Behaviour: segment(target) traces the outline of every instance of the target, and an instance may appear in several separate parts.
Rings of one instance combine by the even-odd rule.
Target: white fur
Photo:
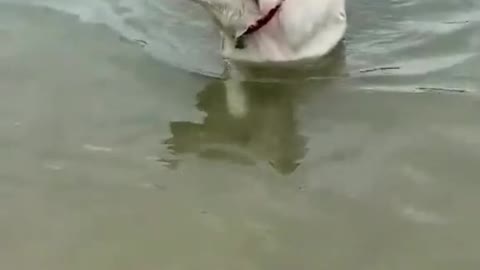
[[[223,55],[227,58],[233,60],[239,60],[249,62],[273,62],[294,61],[324,56],[332,50],[341,40],[345,33],[347,24],[345,12],[345,0],[285,0],[278,14],[264,27],[257,32],[251,35],[246,41],[246,48],[241,50],[235,49],[231,39],[226,39],[223,48]],[[265,14],[281,0],[260,0],[260,13]],[[231,0],[234,1],[254,1],[252,0]],[[252,19],[246,18],[246,22]]]
[[[248,110],[240,106],[246,106],[246,99],[242,93],[240,81],[247,77],[245,69],[239,68],[239,63],[267,63],[274,65],[283,62],[292,62],[320,58],[326,55],[335,48],[345,35],[347,24],[345,9],[345,0],[259,0],[259,8],[253,0],[193,0],[205,7],[217,24],[223,36],[222,54],[230,64],[229,80],[226,84],[227,88],[227,103],[232,114],[239,117],[244,116]],[[247,27],[266,14],[281,1],[284,1],[280,10],[270,22],[258,31],[247,37],[244,49],[236,49],[234,37],[243,32]]]

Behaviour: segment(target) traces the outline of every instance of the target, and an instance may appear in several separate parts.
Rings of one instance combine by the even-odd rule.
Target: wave
[[[219,76],[223,71],[223,62],[218,52],[218,47],[220,40],[209,20],[199,7],[193,4],[188,0],[57,0],[0,0],[0,4],[5,3],[20,5],[37,6],[45,7],[76,16],[83,22],[105,24],[128,40],[142,41],[145,50],[156,59],[186,70],[210,76]],[[219,40],[213,43],[212,40]]]

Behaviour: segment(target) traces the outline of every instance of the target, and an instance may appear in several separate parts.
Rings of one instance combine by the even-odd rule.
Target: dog
[[[251,72],[253,66],[285,67],[300,66],[326,56],[336,48],[343,39],[347,28],[347,18],[345,8],[345,0],[191,0],[200,5],[207,11],[219,30],[222,37],[221,52],[227,64],[225,85],[227,93],[226,100],[230,113],[237,117],[244,117],[248,112],[248,106],[242,82],[256,75]]]
[[[297,108],[306,100],[319,93],[318,89],[330,89],[332,85],[330,78],[335,77],[344,71],[345,58],[341,40],[346,32],[345,0],[192,0],[204,7],[217,26],[222,37],[221,52],[227,64],[226,80],[214,80],[198,93],[196,108],[205,115],[202,121],[174,121],[170,123],[171,137],[164,140],[172,157],[162,159],[168,167],[178,166],[182,155],[194,155],[212,160],[218,159],[245,165],[268,164],[283,175],[290,175],[299,167],[307,152],[308,137],[301,134],[300,123],[297,118]],[[309,81],[304,78],[320,75],[327,79],[319,81]],[[283,82],[276,79],[288,77],[288,82]]]
[[[344,36],[347,28],[347,21],[345,9],[345,0],[191,0],[203,6],[210,15],[218,27],[223,38],[222,53],[225,58],[230,60],[254,63],[272,63],[298,61],[324,56],[334,49]]]

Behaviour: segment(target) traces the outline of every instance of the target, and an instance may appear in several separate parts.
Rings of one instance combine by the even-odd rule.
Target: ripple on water
[[[465,88],[465,85],[437,85],[439,80],[436,76],[444,76],[449,72],[454,77],[473,78],[473,71],[479,67],[470,63],[479,62],[480,40],[479,28],[480,24],[480,2],[476,1],[455,2],[444,0],[377,1],[357,0],[348,3],[350,27],[347,39],[349,67],[351,71],[390,66],[401,67],[394,71],[390,70],[390,74],[394,76],[416,75],[424,76],[439,72],[432,77],[425,77],[423,81],[432,81],[436,87]],[[200,9],[189,0],[170,1],[166,0],[87,0],[83,1],[65,0],[0,0],[0,3],[5,2],[38,5],[44,6],[79,16],[84,22],[104,23],[128,39],[139,41],[141,46],[156,58],[182,68],[207,75],[218,76],[223,72],[223,62],[217,51],[219,38],[208,18]],[[478,89],[478,78],[468,84],[468,89]],[[413,83],[405,78],[406,85]]]

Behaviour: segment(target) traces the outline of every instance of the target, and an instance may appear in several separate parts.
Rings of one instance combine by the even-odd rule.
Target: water
[[[388,1],[358,0],[349,2],[350,26],[345,48],[345,64],[340,58],[338,75],[313,74],[308,81],[249,82],[248,86],[249,114],[244,120],[233,119],[226,111],[222,83],[206,75],[218,75],[224,70],[215,51],[219,43],[203,13],[181,0],[133,1],[1,1],[0,6],[0,263],[2,269],[26,270],[31,269],[163,269],[346,269],[479,269],[478,203],[480,146],[478,115],[480,111],[478,70],[480,66],[479,4],[475,1]]]

